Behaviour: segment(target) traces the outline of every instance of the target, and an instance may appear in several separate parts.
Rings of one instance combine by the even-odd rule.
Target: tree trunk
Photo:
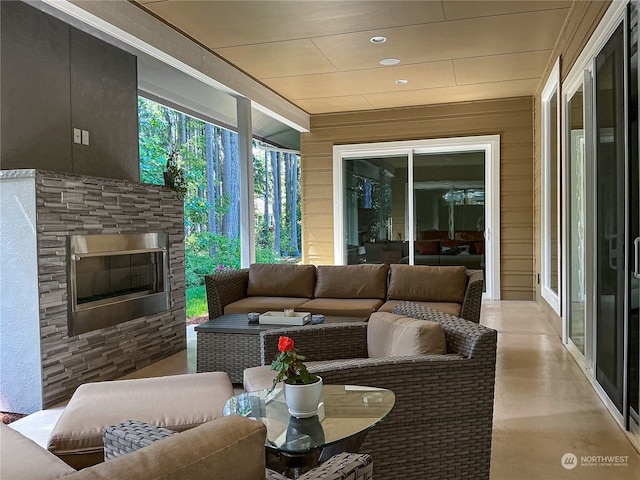
[[[221,134],[219,127],[213,127],[214,147],[214,176],[217,182],[214,184],[213,207],[216,216],[215,229],[212,233],[219,235],[221,226],[220,223],[221,218],[218,212],[221,210],[220,205],[220,201],[222,194],[221,190],[222,186],[220,179],[221,179],[221,156],[220,152]]]
[[[231,239],[238,237],[239,217],[239,210],[238,205],[239,193],[238,189],[239,185],[238,172],[239,167],[237,151],[238,147],[237,142],[237,136],[231,134],[229,130],[224,129],[222,134],[223,140],[223,152],[224,156],[223,171],[223,179],[222,186],[224,196],[228,202],[228,210],[223,219],[223,230],[226,238]]]
[[[280,173],[281,169],[277,151],[270,152],[273,178],[273,200],[274,240],[274,251],[278,257],[281,253],[280,242],[281,211],[281,200],[280,177]]]
[[[164,109],[164,114],[166,121],[167,129],[167,133],[168,153],[169,155],[174,151],[175,147],[173,132],[173,120],[169,109]]]
[[[181,146],[185,146],[187,142],[186,120],[186,118],[185,114],[181,113],[180,114],[180,123],[179,121],[180,127],[180,140]]]
[[[298,155],[290,155],[292,165],[291,168],[291,213],[290,217],[291,237],[291,248],[292,254],[296,257],[300,257],[300,251],[298,239],[297,216],[297,208],[298,200],[297,202],[298,178]]]
[[[285,231],[285,239],[290,235],[291,231],[291,202],[292,198],[291,187],[291,164],[290,162],[291,158],[289,153],[285,153],[283,156],[284,169],[285,169],[284,175],[285,209],[284,219],[282,227]],[[286,244],[286,254],[289,255],[293,239],[289,238],[285,240]]]
[[[233,133],[231,135],[231,175],[232,181],[230,191],[231,192],[229,210],[230,221],[232,226],[230,238],[239,238],[240,216],[239,203],[240,195],[239,188],[240,184],[239,171],[239,153],[238,138],[237,134]]]
[[[208,231],[211,235],[216,233],[216,208],[215,181],[216,183],[214,160],[214,148],[213,144],[214,138],[212,125],[206,122],[205,127],[205,149],[206,167],[207,189],[207,201],[210,206],[208,213]],[[210,250],[210,255],[215,257],[215,247],[212,243]]]
[[[265,175],[265,182],[264,205],[264,224],[265,234],[268,235],[270,228],[269,198],[270,198],[269,181],[269,167],[268,154],[266,150],[263,151],[264,155]]]

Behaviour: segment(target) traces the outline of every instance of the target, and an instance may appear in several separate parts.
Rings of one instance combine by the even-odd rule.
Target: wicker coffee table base
[[[197,373],[216,371],[227,372],[232,383],[242,383],[244,368],[261,365],[260,342],[260,336],[255,334],[235,333],[218,333],[198,332],[197,337]]]

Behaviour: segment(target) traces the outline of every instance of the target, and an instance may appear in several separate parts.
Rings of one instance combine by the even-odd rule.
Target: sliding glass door
[[[345,159],[343,166],[344,250],[346,254],[346,264],[375,263],[407,263],[408,255],[405,232],[405,219],[407,215],[404,198],[404,194],[408,179],[408,155],[399,155],[379,156],[371,155]]]
[[[419,265],[463,265],[470,269],[485,269],[485,151],[440,154],[436,153],[414,155],[413,182],[414,196],[413,263]]]
[[[637,429],[640,424],[640,360],[639,356],[640,344],[639,338],[640,322],[640,173],[640,150],[639,146],[640,128],[639,118],[640,106],[639,92],[640,76],[638,65],[639,1],[631,3],[629,17],[630,28],[629,41],[630,56],[629,79],[629,104],[630,108],[629,123],[630,140],[629,145],[630,197],[629,206],[629,260],[630,258],[628,300],[629,316],[628,324],[629,362],[629,421],[634,423]],[[640,437],[640,428],[635,433]]]
[[[471,269],[482,269],[485,274],[485,292],[487,298],[500,299],[500,192],[499,188],[500,136],[475,137],[334,146],[334,240],[336,264],[375,263],[421,265],[461,265]]]
[[[596,175],[596,354],[596,379],[619,410],[623,408],[625,290],[625,194],[626,138],[624,88],[625,84],[624,29],[622,23],[595,59],[595,87]]]

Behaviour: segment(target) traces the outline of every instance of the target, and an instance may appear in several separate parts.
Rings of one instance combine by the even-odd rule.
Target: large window
[[[423,265],[463,265],[470,269],[482,269],[485,273],[485,290],[487,298],[499,299],[500,295],[499,278],[499,136],[461,138],[340,146],[334,147],[334,239],[336,264],[376,263]]]
[[[141,97],[138,102],[140,171],[141,181],[147,183],[164,184],[164,173],[168,159],[172,156],[184,173],[186,189],[184,200],[186,271],[188,316],[205,312],[204,287],[204,276],[218,269],[237,268],[241,266],[241,242],[251,242],[251,238],[240,236],[240,175],[238,133],[193,117]],[[300,255],[300,234],[299,153],[291,151],[283,151],[263,142],[253,141],[253,192],[255,228],[255,262],[298,262]],[[190,310],[189,299],[199,297],[199,307]]]

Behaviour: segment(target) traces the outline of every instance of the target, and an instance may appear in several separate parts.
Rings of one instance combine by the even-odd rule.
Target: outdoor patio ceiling
[[[137,0],[137,5],[180,31],[304,110],[311,114],[399,107],[414,105],[533,95],[548,64],[554,61],[550,56],[572,2],[547,0],[507,1],[457,1],[453,0],[397,1],[213,1]],[[379,64],[380,60],[398,58],[400,63],[387,66]],[[386,41],[377,44],[370,40],[375,36],[385,37]],[[396,80],[408,80],[398,85]]]

